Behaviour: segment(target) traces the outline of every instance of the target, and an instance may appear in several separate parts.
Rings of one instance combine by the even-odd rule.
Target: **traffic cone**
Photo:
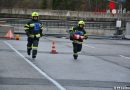
[[[14,37],[14,36],[11,30],[10,29],[4,37],[6,38],[13,39]]]
[[[52,48],[51,52],[52,54],[56,54],[57,53],[55,43],[53,40],[52,44]]]
[[[16,40],[20,40],[20,35],[18,33],[15,37]]]

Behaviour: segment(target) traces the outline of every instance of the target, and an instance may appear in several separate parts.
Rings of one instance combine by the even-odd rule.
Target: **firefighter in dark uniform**
[[[27,54],[30,55],[32,54],[32,58],[35,59],[37,54],[37,50],[39,42],[40,37],[42,37],[43,36],[42,31],[43,26],[41,22],[39,20],[39,14],[37,12],[33,12],[32,15],[32,20],[30,21],[24,26],[26,34],[28,38],[26,39],[28,40],[27,45]]]
[[[72,42],[73,46],[73,55],[74,59],[77,59],[78,57],[78,51],[79,53],[82,49],[82,46],[83,40],[88,38],[88,36],[85,30],[84,31],[85,22],[81,20],[82,21],[79,21],[77,26],[72,28],[69,32],[70,32],[70,40],[74,41]]]

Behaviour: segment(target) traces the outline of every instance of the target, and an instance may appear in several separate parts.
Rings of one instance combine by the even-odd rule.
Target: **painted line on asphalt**
[[[85,46],[90,48],[94,48],[96,47],[88,45],[86,44],[82,44]]]
[[[130,57],[127,57],[123,55],[118,55],[123,58],[130,59]]]
[[[55,80],[53,79],[40,69],[30,61],[26,58],[17,50],[10,44],[6,41],[3,42],[7,45],[13,50],[20,56],[28,63],[34,68],[42,75],[55,85],[59,90],[66,90],[62,85]]]

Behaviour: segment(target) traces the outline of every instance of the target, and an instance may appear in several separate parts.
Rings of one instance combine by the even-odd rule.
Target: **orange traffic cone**
[[[55,45],[55,42],[53,40],[52,44],[52,48],[51,52],[52,54],[56,54],[57,53]]]
[[[15,37],[16,40],[20,40],[20,35],[18,33]]]
[[[5,38],[13,39],[14,37],[14,36],[11,30],[9,30],[5,36]]]

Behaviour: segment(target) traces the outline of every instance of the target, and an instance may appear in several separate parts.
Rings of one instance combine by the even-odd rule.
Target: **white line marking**
[[[90,48],[95,48],[95,47],[84,44],[83,45]]]
[[[121,57],[128,59],[130,59],[130,57],[122,56],[124,55],[118,55]]]
[[[62,86],[56,81],[49,76],[35,65],[27,59],[18,51],[10,44],[8,42],[4,41],[5,44],[7,45],[13,50],[26,61],[34,68],[45,77],[50,81],[60,90],[67,90]]]

